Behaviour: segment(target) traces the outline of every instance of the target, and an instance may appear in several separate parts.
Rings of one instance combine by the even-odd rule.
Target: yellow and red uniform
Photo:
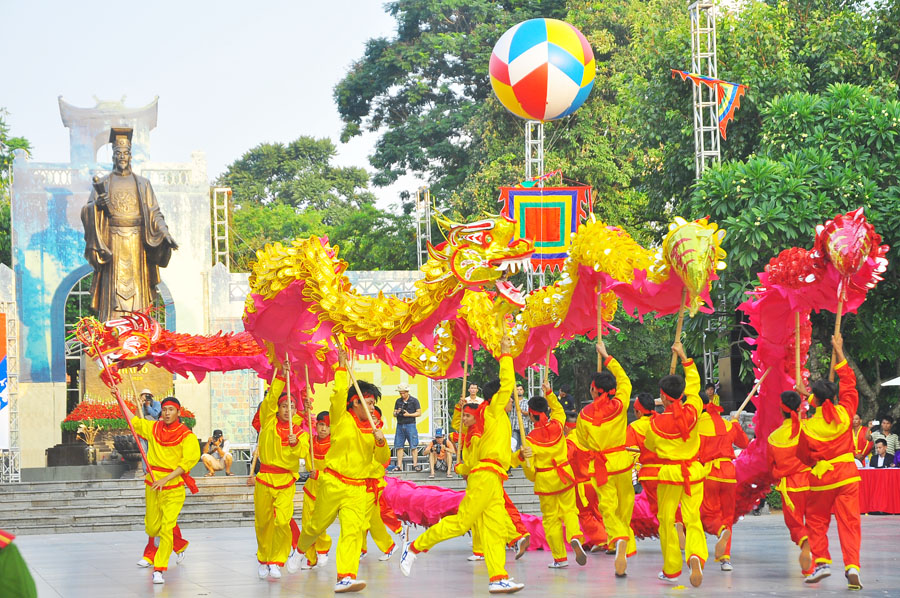
[[[177,531],[177,518],[185,500],[185,485],[195,494],[198,490],[189,472],[200,459],[199,441],[189,428],[178,421],[168,426],[161,421],[151,421],[135,417],[131,420],[136,434],[148,441],[147,459],[155,478],[160,478],[180,467],[185,471],[180,477],[172,480],[160,490],[153,490],[149,472],[145,477],[145,497],[146,501],[145,530],[150,539],[144,553],[145,560],[152,563],[156,571],[166,571],[170,554],[175,549],[180,553],[188,546]],[[158,547],[153,546],[156,535],[160,538]],[[175,546],[176,534],[180,546]]]
[[[809,477],[810,467],[799,460],[797,454],[800,432],[802,427],[798,416],[795,425],[790,418],[786,420],[768,436],[768,459],[770,471],[773,477],[779,480],[776,488],[781,493],[783,506],[783,516],[792,541],[799,546],[810,538],[805,522],[809,491]]]
[[[707,468],[700,514],[705,531],[718,537],[725,529],[732,531],[735,515],[736,487],[736,474],[734,464],[734,446],[743,449],[748,446],[749,441],[741,426],[734,422],[721,418],[722,407],[710,403],[705,406],[699,420],[699,426],[701,441],[699,459]],[[729,533],[724,549],[724,553],[718,560],[730,560],[731,534]]]
[[[632,387],[631,382],[618,362],[610,356],[603,363],[616,379],[615,393],[603,393],[580,412],[576,425],[577,444],[589,452],[588,472],[599,496],[599,507],[609,538],[610,546],[623,539],[627,542],[626,553],[629,557],[636,553],[636,544],[630,523],[634,505],[634,491],[631,475],[633,459],[626,449],[627,413]]]
[[[654,410],[648,414],[641,412],[641,417],[628,425],[626,436],[626,446],[639,448],[639,466],[638,479],[645,494],[652,512],[656,514],[658,510],[658,502],[657,491],[659,471],[659,460],[657,454],[646,447],[645,439],[652,419],[656,414]],[[636,402],[636,406],[640,405]]]
[[[277,416],[279,398],[285,385],[283,380],[276,377],[259,409],[260,429],[258,444],[260,470],[255,479],[254,497],[255,527],[258,547],[257,559],[262,564],[283,566],[291,550],[292,538],[290,523],[293,517],[296,482],[299,477],[299,460],[309,458],[309,437],[296,422],[280,422]],[[298,442],[291,446],[288,436],[295,434]]]
[[[504,503],[503,483],[506,479],[511,460],[511,424],[505,408],[515,387],[515,377],[512,360],[508,354],[500,357],[500,388],[489,403],[481,403],[477,417],[481,421],[465,433],[465,461],[457,466],[457,472],[468,476],[465,494],[456,514],[445,517],[418,537],[409,548],[416,553],[427,551],[440,542],[464,534],[480,522],[484,546],[484,555],[491,581],[507,579],[504,550],[508,516]]]
[[[316,505],[309,524],[303,527],[297,549],[312,556],[309,550],[333,521],[340,515],[341,533],[336,553],[337,576],[339,581],[348,576],[356,580],[359,564],[360,549],[364,540],[373,503],[367,489],[367,479],[371,474],[373,462],[384,462],[389,458],[390,450],[386,442],[382,447],[376,444],[374,431],[367,421],[361,421],[347,406],[348,375],[344,368],[336,367],[329,412],[331,420],[331,446],[325,457],[324,467],[318,475]]]
[[[834,367],[840,381],[839,404],[835,405],[828,401],[816,408],[816,413],[806,421],[801,430],[797,452],[798,458],[812,469],[809,476],[810,492],[807,504],[806,521],[810,545],[816,563],[831,563],[827,536],[832,510],[836,518],[845,570],[853,567],[859,570],[860,531],[859,489],[860,476],[853,455],[852,415],[856,413],[858,405],[855,374],[845,360]]]
[[[861,426],[859,430],[853,433],[853,448],[854,458],[861,463],[865,464],[866,460],[873,449],[873,442],[868,440],[869,430],[866,426]]]
[[[585,537],[585,546],[607,546],[608,537],[599,508],[599,497],[596,487],[592,482],[589,471],[590,463],[590,452],[578,446],[576,433],[568,433],[567,438],[568,459],[572,466],[576,484],[575,489],[575,496],[580,528]]]
[[[312,441],[312,447],[315,470],[303,485],[304,493],[301,520],[302,527],[307,527],[310,523],[315,509],[318,484],[318,479],[325,465],[325,459],[331,445],[331,436],[321,441],[316,434]],[[328,553],[332,544],[332,540],[327,532],[323,532],[309,549],[307,555],[308,563],[312,565],[317,559],[317,555],[323,555]],[[299,529],[293,541],[294,548],[299,541]]]
[[[708,556],[708,550],[699,512],[703,499],[703,480],[705,476],[705,468],[698,458],[700,447],[699,419],[703,404],[700,398],[700,376],[692,359],[683,362],[686,387],[683,401],[677,400],[667,406],[664,412],[652,418],[645,439],[646,447],[657,454],[659,461],[658,486],[658,513],[660,542],[663,555],[663,574],[671,578],[679,576],[682,569],[682,555],[675,529],[676,513],[680,504],[686,537],[684,557],[686,562],[696,555],[703,566]]]
[[[573,539],[583,540],[575,502],[575,480],[573,471],[568,459],[568,444],[564,435],[565,413],[555,394],[551,392],[546,396],[550,411],[550,419],[543,414],[525,439],[525,444],[531,447],[533,454],[530,465],[519,450],[514,457],[513,464],[522,466],[527,478],[534,482],[534,493],[539,497],[546,539],[556,562],[568,561],[565,542],[571,543]],[[562,533],[565,525],[565,539]]]

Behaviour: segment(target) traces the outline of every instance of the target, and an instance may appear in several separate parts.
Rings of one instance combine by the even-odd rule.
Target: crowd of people
[[[387,562],[399,550],[401,574],[411,576],[416,560],[445,540],[472,533],[473,559],[486,561],[489,593],[514,593],[524,588],[506,570],[506,548],[523,557],[531,536],[503,486],[512,468],[521,467],[538,497],[553,569],[567,569],[570,549],[578,566],[587,564],[587,552],[603,551],[613,555],[613,575],[627,577],[629,561],[638,553],[631,518],[635,502],[634,470],[659,524],[662,564],[658,577],[664,582],[676,582],[686,569],[692,586],[700,587],[710,556],[706,535],[714,537],[713,559],[724,573],[734,569],[731,547],[736,500],[735,448],[747,447],[748,439],[738,423],[723,416],[714,385],[702,390],[698,369],[678,341],[672,347],[683,373],[662,376],[656,393],[637,392],[632,403],[632,385],[623,367],[599,340],[596,348],[602,366],[588,385],[591,402],[580,409],[564,387],[556,394],[545,381],[540,395],[525,398],[524,387],[516,384],[508,338],[502,339],[498,378],[482,386],[472,383],[454,411],[452,437],[439,430],[426,450],[432,475],[441,466],[466,478],[466,490],[457,510],[398,548],[392,535],[401,534],[401,523],[384,498],[385,474],[392,458],[377,405],[382,391],[370,382],[352,380],[345,350],[339,348],[329,409],[317,414],[314,431],[304,424],[303,415],[311,412],[309,401],[285,392],[285,372],[275,377],[257,413],[259,471],[247,480],[253,485],[259,578],[280,579],[282,573],[325,566],[333,543],[326,530],[338,518],[342,529],[336,551],[337,593],[359,591],[367,585],[357,577],[369,534]],[[827,532],[834,512],[849,589],[860,589],[859,459],[874,447],[873,467],[889,467],[898,451],[890,417],[883,420],[879,431],[867,431],[855,416],[858,404],[854,374],[846,363],[839,334],[833,340],[840,386],[820,379],[813,383],[807,399],[815,414],[807,415],[801,395],[787,388],[780,398],[785,423],[768,437],[770,467],[784,501],[784,518],[791,539],[799,548],[799,566],[806,583],[814,584],[831,575]],[[161,402],[158,422],[128,416],[138,434],[149,442],[146,530],[149,538],[140,565],[153,568],[153,583],[162,583],[171,553],[183,560],[187,545],[176,523],[187,488],[197,489],[188,473],[201,457],[197,441],[178,420],[178,400],[169,396]],[[394,406],[394,416],[414,419],[422,408],[406,387]],[[311,474],[305,485],[301,526],[294,521],[294,497],[302,460]],[[218,430],[209,441],[204,463],[221,459],[226,443]],[[411,430],[402,437],[414,447]],[[628,424],[628,408],[638,417]]]

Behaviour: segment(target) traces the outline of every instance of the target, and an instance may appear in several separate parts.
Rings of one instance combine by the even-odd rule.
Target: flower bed
[[[117,403],[113,402],[97,402],[89,400],[84,400],[61,422],[61,429],[72,432],[77,431],[80,425],[87,424],[88,420],[93,420],[93,425],[102,427],[106,430],[124,430],[128,428],[126,420],[122,416]],[[196,422],[195,415],[189,410],[183,407],[180,412],[181,420],[187,427],[192,429]],[[126,404],[132,412],[136,412],[137,408],[133,402],[126,400]]]

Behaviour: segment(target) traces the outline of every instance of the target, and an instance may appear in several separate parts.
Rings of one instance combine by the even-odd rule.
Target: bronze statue
[[[101,178],[95,177],[91,195],[81,214],[85,232],[85,257],[93,267],[94,275],[91,290],[93,306],[102,322],[126,312],[143,310],[153,304],[160,279],[159,268],[168,266],[172,250],[179,248],[170,234],[149,181],[131,171],[131,141],[133,130],[129,128],[112,128],[109,141],[113,143],[113,172]]]

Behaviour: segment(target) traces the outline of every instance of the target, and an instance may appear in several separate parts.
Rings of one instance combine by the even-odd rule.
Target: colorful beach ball
[[[490,59],[489,70],[493,90],[500,101],[510,112],[524,119],[547,121],[562,118],[575,112],[586,100],[592,88],[595,74],[595,62],[591,46],[580,31],[568,23],[556,19],[540,18],[519,23],[505,32],[495,45]]]

